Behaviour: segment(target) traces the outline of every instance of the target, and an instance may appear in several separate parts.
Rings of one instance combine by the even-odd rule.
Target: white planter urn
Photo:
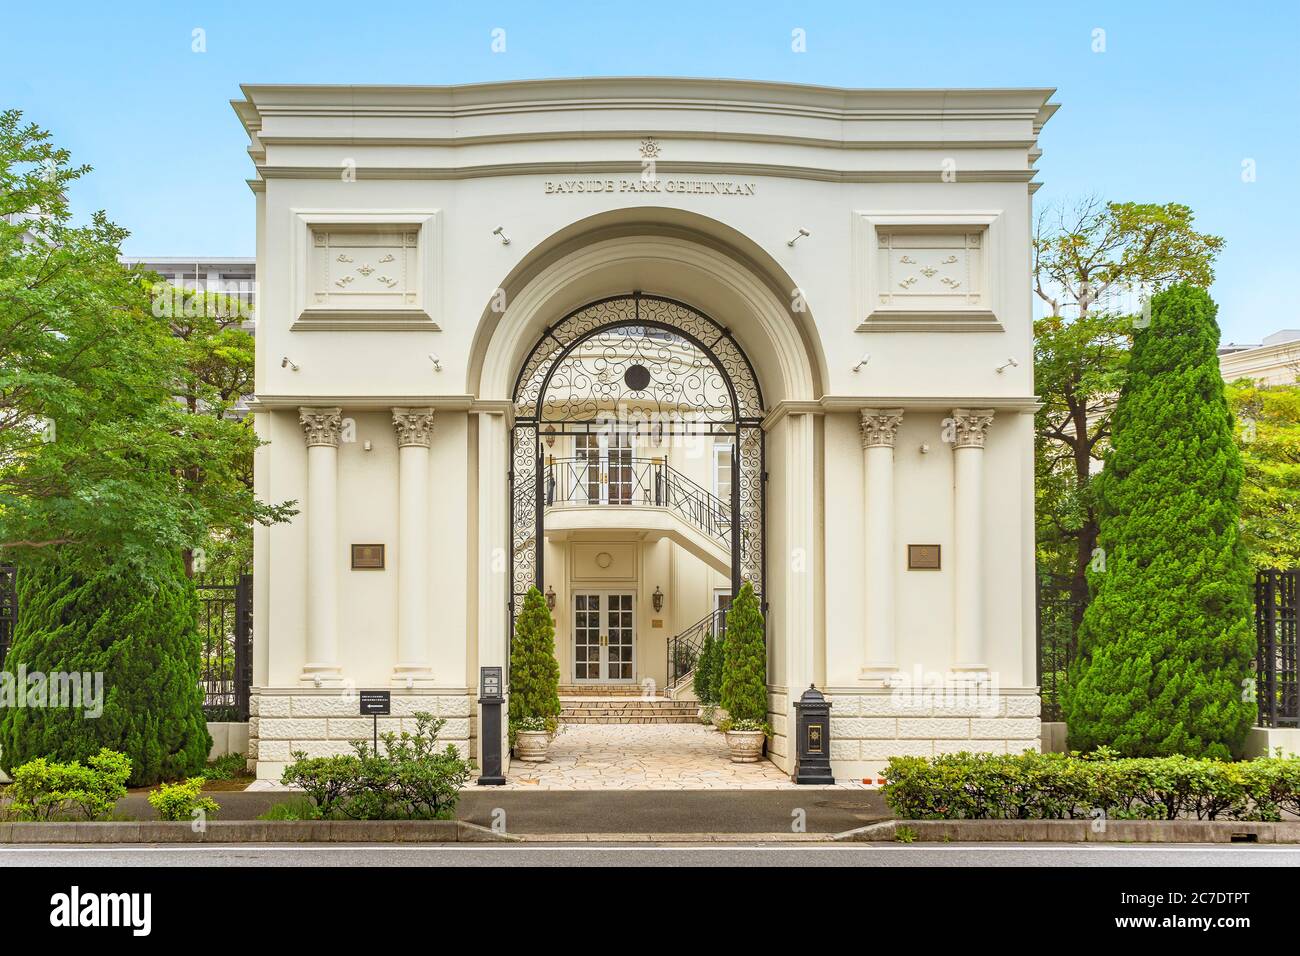
[[[733,731],[726,732],[725,736],[732,762],[746,763],[751,762],[758,762],[761,756],[765,738],[765,734],[761,731]]]
[[[547,758],[547,754],[551,735],[544,731],[517,731],[514,749],[516,758],[526,762],[544,762]]]

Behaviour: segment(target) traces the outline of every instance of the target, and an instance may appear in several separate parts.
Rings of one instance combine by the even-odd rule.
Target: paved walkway
[[[562,733],[552,742],[547,761],[536,765],[512,759],[506,789],[531,790],[729,790],[811,789],[794,785],[783,771],[767,760],[749,764],[731,763],[723,734],[702,724],[564,724]],[[861,784],[847,782],[836,787],[861,789]]]

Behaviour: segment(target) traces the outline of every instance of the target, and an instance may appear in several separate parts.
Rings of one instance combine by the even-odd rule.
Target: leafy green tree
[[[1228,398],[1237,423],[1236,433],[1243,460],[1244,478],[1241,494],[1242,528],[1246,549],[1253,567],[1282,569],[1300,567],[1300,385],[1263,386],[1249,380],[1241,380],[1227,385]]]
[[[188,414],[188,400],[209,403],[214,389],[199,384],[199,360],[151,297],[148,276],[120,264],[119,251],[126,232],[98,212],[87,226],[72,224],[66,194],[89,167],[71,167],[68,151],[54,147],[47,132],[22,123],[19,111],[0,112],[0,558],[10,560],[35,552],[61,551],[60,560],[75,559],[87,565],[110,561],[152,570],[165,578],[171,556],[205,544],[211,530],[288,520],[292,506],[260,504],[247,487],[231,479],[250,451],[245,426],[216,416]]]
[[[1224,239],[1194,230],[1194,213],[1186,205],[1103,201],[1089,196],[1070,206],[1045,208],[1039,218],[1033,242],[1034,292],[1047,306],[1048,315],[1035,322],[1035,391],[1044,402],[1036,417],[1036,473],[1039,569],[1069,581],[1078,619],[1087,600],[1086,570],[1097,544],[1098,518],[1092,479],[1108,448],[1114,400],[1123,383],[1132,329],[1145,321],[1135,300],[1125,302],[1118,296],[1138,290],[1157,290],[1178,282],[1206,288],[1213,280],[1213,265]]]
[[[765,624],[752,584],[746,582],[727,612],[720,694],[721,704],[732,721],[753,721],[765,724],[767,719],[767,698]]]
[[[555,654],[553,621],[544,597],[536,587],[529,587],[522,609],[516,620],[510,656],[509,721],[512,737],[519,721],[524,718],[535,717],[546,719],[553,724],[562,710],[558,695],[559,667]]]
[[[1150,328],[1136,330],[1128,377],[1114,413],[1112,445],[1099,486],[1100,551],[1088,574],[1093,593],[1080,629],[1080,652],[1065,697],[1071,747],[1088,751],[1105,744],[1129,756],[1187,755],[1226,758],[1240,754],[1256,708],[1245,693],[1253,650],[1250,597],[1251,574],[1242,540],[1238,499],[1243,473],[1216,355],[1219,334],[1214,303],[1203,290],[1180,284],[1153,298]]]
[[[198,599],[175,554],[166,572],[146,578],[130,567],[103,565],[84,571],[47,559],[22,568],[19,575],[19,601],[22,612],[3,668],[12,687],[25,693],[25,706],[0,707],[0,765],[8,769],[38,757],[61,761],[88,760],[105,747],[131,758],[131,785],[146,785],[193,776],[204,768],[211,744],[202,709],[203,693],[200,683],[201,639],[197,627]],[[81,697],[79,706],[55,706],[52,675],[61,674],[102,675],[102,701],[94,702],[94,681],[82,681]],[[35,684],[18,682],[20,668],[28,675],[45,674],[44,707]]]
[[[260,442],[255,433],[252,416],[241,413],[240,400],[254,391],[255,341],[245,325],[252,319],[252,309],[240,298],[199,289],[182,289],[158,280],[149,287],[155,313],[167,320],[171,334],[179,344],[184,367],[177,394],[191,431],[223,450],[221,456],[186,467],[183,475],[185,482],[214,504],[206,541],[196,568],[196,549],[184,549],[187,574],[200,569],[227,579],[252,564],[251,503],[253,499],[253,455]],[[293,513],[288,507],[277,510],[280,518]]]

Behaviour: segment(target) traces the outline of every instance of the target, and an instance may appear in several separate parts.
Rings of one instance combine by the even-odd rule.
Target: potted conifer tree
[[[516,620],[510,660],[509,711],[509,736],[516,758],[528,762],[546,761],[549,744],[559,730],[558,719],[561,709],[558,693],[559,669],[554,647],[554,625],[544,597],[536,587],[531,587],[526,594],[522,610]]]
[[[729,715],[719,726],[724,732],[733,762],[755,762],[760,759],[766,737],[773,731],[767,721],[767,700],[765,634],[764,620],[751,584],[746,582],[728,611],[723,648],[721,703]]]

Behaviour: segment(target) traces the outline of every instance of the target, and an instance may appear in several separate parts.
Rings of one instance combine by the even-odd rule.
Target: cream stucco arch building
[[[512,536],[510,438],[519,370],[550,328],[587,304],[636,293],[682,304],[734,338],[762,389],[763,505],[772,761],[792,769],[793,700],[811,683],[834,698],[831,752],[837,777],[872,776],[892,754],[1036,747],[1039,733],[1033,626],[1032,363],[1027,249],[1037,132],[1053,111],[1046,90],[865,91],[729,81],[624,79],[543,81],[459,87],[247,87],[235,106],[250,135],[258,209],[259,306],[257,348],[258,495],[301,502],[295,521],[255,533],[253,750],[260,776],[276,776],[293,749],[335,753],[364,732],[351,688],[392,687],[395,723],[419,709],[445,715],[447,736],[477,749],[477,669],[506,662]],[[557,649],[564,680],[672,683],[671,637],[722,598],[719,545],[733,519],[697,528],[630,490],[640,475],[672,474],[694,503],[721,509],[732,481],[721,436],[709,435],[702,463],[633,433],[587,437],[573,433],[538,451],[538,461],[564,460],[579,496],[539,503],[548,587],[556,591]],[[630,616],[621,666],[602,642],[593,678],[576,607],[611,599]],[[662,329],[659,345],[690,351]]]

